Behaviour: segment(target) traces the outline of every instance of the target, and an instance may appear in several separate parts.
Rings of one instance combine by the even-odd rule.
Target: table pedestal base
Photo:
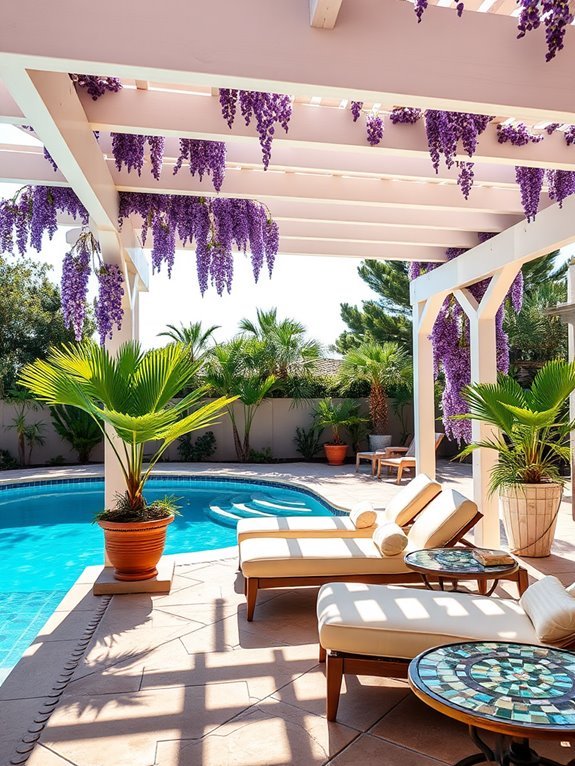
[[[474,764],[489,763],[499,764],[501,766],[563,766],[557,762],[539,755],[530,748],[528,739],[517,740],[501,735],[497,735],[495,749],[491,749],[481,738],[478,731],[475,727],[469,727],[470,736],[481,752],[462,759],[454,766],[474,766]],[[575,760],[571,760],[568,765],[575,764]]]

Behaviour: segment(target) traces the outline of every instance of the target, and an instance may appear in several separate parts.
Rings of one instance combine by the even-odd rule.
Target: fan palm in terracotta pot
[[[569,420],[567,405],[570,394],[575,390],[575,364],[557,360],[548,363],[537,373],[529,390],[524,390],[510,375],[501,375],[496,384],[471,384],[461,393],[469,406],[469,416],[456,416],[460,419],[467,417],[494,427],[494,435],[484,440],[469,445],[459,454],[462,458],[479,447],[497,451],[498,461],[491,473],[490,493],[498,492],[502,502],[503,518],[510,549],[519,555],[537,557],[550,555],[564,481],[560,471],[561,465],[570,460],[569,438],[575,424]]]
[[[343,431],[355,425],[366,421],[366,418],[359,416],[359,404],[351,399],[346,399],[336,402],[330,399],[324,399],[317,402],[314,414],[315,424],[321,428],[331,428],[331,440],[323,444],[324,450],[329,465],[342,465],[345,461],[348,446],[342,437]]]
[[[200,387],[179,399],[175,398],[192,383],[200,363],[192,363],[187,345],[176,343],[144,352],[136,341],[123,344],[115,357],[93,342],[51,349],[46,360],[37,360],[22,369],[20,383],[46,404],[76,407],[88,413],[98,425],[119,461],[125,484],[125,492],[118,495],[115,506],[98,514],[97,519],[105,534],[107,553],[115,569],[114,577],[121,580],[140,580],[152,578],[157,573],[156,566],[163,552],[167,527],[174,519],[175,505],[168,499],[147,504],[144,494],[145,485],[154,467],[170,445],[180,436],[211,425],[231,399],[223,397],[204,405],[200,401],[207,391]],[[147,465],[143,466],[144,446],[149,441],[160,442]]]

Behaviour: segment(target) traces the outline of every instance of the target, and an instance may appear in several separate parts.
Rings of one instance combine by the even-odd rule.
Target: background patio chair
[[[395,469],[397,473],[396,483],[400,485],[402,477],[404,471],[413,469],[415,471],[416,467],[415,450],[415,439],[411,444],[403,456],[389,457],[384,455],[376,458],[377,468],[377,478],[379,479],[381,475],[381,469],[383,465],[390,469]],[[444,433],[435,433],[435,450],[437,450],[444,437]]]
[[[409,446],[390,446],[382,450],[368,451],[361,451],[356,453],[356,474],[359,470],[360,460],[371,461],[371,472],[373,477],[376,473],[377,463],[380,458],[387,458],[396,457],[407,453],[413,441],[413,439]]]

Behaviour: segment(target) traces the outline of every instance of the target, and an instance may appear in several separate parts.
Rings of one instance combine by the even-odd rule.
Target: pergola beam
[[[575,242],[575,196],[565,199],[562,210],[556,203],[538,213],[535,221],[531,223],[521,222],[503,231],[499,234],[438,268],[418,278],[411,283],[411,303],[416,304],[422,302],[439,293],[446,295],[457,289],[473,284],[502,270],[511,263],[516,263],[519,267],[530,261]]]
[[[333,29],[336,23],[338,14],[341,8],[342,0],[309,0],[310,14],[310,26],[322,29]]]
[[[423,23],[418,26],[410,3],[393,0],[354,0],[342,6],[337,25],[328,35],[309,26],[302,14],[302,3],[291,0],[244,0],[240,3],[229,0],[164,0],[160,15],[145,4],[100,0],[98,14],[72,0],[52,0],[50,14],[38,13],[34,0],[5,3],[0,36],[0,55],[18,64],[39,69],[112,75],[159,82],[241,88],[414,106],[575,123],[575,93],[572,86],[574,29],[567,28],[564,53],[549,64],[544,59],[545,45],[543,32],[516,41],[516,18],[486,13],[468,13],[462,21],[452,9],[429,5]],[[66,35],[61,31],[61,20],[66,18]]]
[[[341,171],[371,167],[373,172],[385,173],[386,163],[398,159],[419,159],[425,162],[429,176],[433,174],[423,119],[411,126],[395,125],[385,118],[383,143],[374,148],[367,144],[364,124],[354,123],[348,110],[338,108],[294,103],[288,134],[279,128],[275,135],[271,162],[282,162],[278,152],[288,147],[300,151],[307,148],[309,160],[319,151],[327,152],[336,168],[342,161]],[[245,125],[239,115],[230,131],[222,117],[217,97],[150,90],[143,92],[132,89],[125,89],[113,96],[95,101],[86,93],[80,93],[80,98],[93,129],[108,132],[122,132],[227,141],[231,144],[248,141],[257,148],[254,127]],[[569,170],[575,170],[575,154],[569,151],[561,131],[547,137],[542,142],[519,147],[497,141],[497,125],[492,123],[479,139],[474,158],[478,170],[482,163],[510,166],[512,180],[514,165],[537,166]],[[353,163],[345,165],[346,160],[337,154],[353,152]],[[456,175],[442,171],[440,176],[452,178]],[[462,153],[458,159],[470,159]]]

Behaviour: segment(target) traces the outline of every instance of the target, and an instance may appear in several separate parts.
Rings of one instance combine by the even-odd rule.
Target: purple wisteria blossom
[[[278,124],[287,133],[292,112],[291,98],[286,95],[261,92],[227,89],[220,89],[219,96],[223,116],[230,130],[234,122],[236,115],[238,103],[246,125],[249,126],[254,120],[262,152],[263,166],[267,171],[271,158],[271,152],[274,135]]]
[[[353,118],[353,122],[357,122],[361,114],[363,107],[363,101],[350,101],[350,108]]]
[[[122,323],[123,315],[122,300],[124,293],[123,285],[124,281],[120,268],[115,264],[102,264],[96,274],[98,282],[98,296],[95,301],[95,317],[101,345],[105,345],[106,340],[112,338],[114,325],[120,331]]]
[[[539,201],[544,179],[545,172],[543,168],[523,167],[516,167],[516,180],[520,188],[523,209],[528,222],[535,220],[536,215],[538,211]]]
[[[225,174],[226,152],[226,146],[224,142],[209,141],[180,138],[180,154],[173,171],[174,175],[179,172],[184,162],[186,162],[192,176],[198,175],[201,182],[205,174],[211,176],[214,188],[219,192],[223,183]]]
[[[575,172],[563,170],[547,170],[546,175],[548,186],[549,197],[554,201],[558,202],[561,209],[564,199],[575,193]]]
[[[384,131],[384,126],[383,119],[377,114],[371,113],[367,115],[366,122],[366,133],[368,142],[371,146],[375,146],[382,142]]]
[[[499,144],[508,142],[515,146],[523,146],[529,143],[539,143],[545,137],[541,134],[532,134],[524,123],[508,124],[509,125],[499,124],[497,127],[497,136]]]
[[[95,101],[107,92],[119,92],[123,87],[119,78],[76,74],[70,74],[71,79],[80,87],[84,88]]]
[[[546,59],[549,63],[564,46],[564,39],[567,28],[573,22],[574,18],[570,8],[569,0],[517,0],[521,9],[518,19],[518,39],[523,38],[527,32],[537,29],[543,23],[545,27],[545,35],[547,47]]]
[[[85,237],[81,237],[75,247],[64,256],[62,268],[61,293],[62,312],[65,326],[73,330],[76,341],[82,341],[85,318],[88,284],[91,271],[91,263],[92,255]]]
[[[423,113],[421,109],[405,107],[394,107],[390,114],[390,119],[393,124],[415,124],[421,118]]]

